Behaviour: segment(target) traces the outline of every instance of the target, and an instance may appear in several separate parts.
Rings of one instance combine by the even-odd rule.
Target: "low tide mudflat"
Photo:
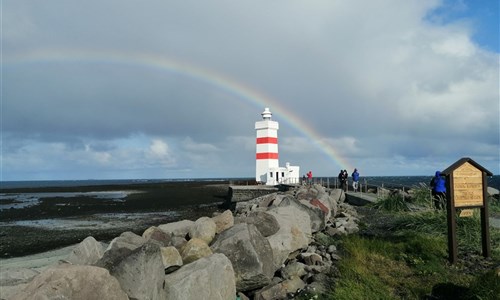
[[[0,212],[0,257],[6,258],[31,254],[59,248],[79,242],[89,235],[99,240],[108,241],[126,230],[140,234],[150,226],[186,219],[194,220],[220,210],[220,205],[227,195],[228,183],[219,181],[188,181],[186,182],[167,182],[124,185],[111,185],[5,189],[0,190],[2,197],[2,208]]]

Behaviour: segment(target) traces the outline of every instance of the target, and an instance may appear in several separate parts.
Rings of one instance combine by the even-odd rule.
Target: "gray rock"
[[[217,253],[207,257],[201,258],[189,264],[185,265],[177,271],[171,274],[165,275],[165,287],[166,295],[165,299],[174,300],[199,299],[210,300],[234,300],[236,293],[234,273],[230,260],[223,254]]]
[[[322,265],[322,263],[323,261],[321,256],[316,253],[301,253],[300,256],[303,260],[305,264],[310,266],[315,265]]]
[[[69,262],[76,265],[91,265],[95,263],[103,257],[104,251],[102,244],[97,241],[90,235],[77,245],[68,256],[66,259]]]
[[[112,240],[105,251],[105,252],[115,250],[113,249],[126,248],[132,250],[133,250],[143,245],[146,241],[144,238],[132,232],[128,231],[127,232],[123,232],[120,236]]]
[[[275,217],[280,227],[279,231],[274,235],[267,237],[271,245],[273,256],[273,262],[275,270],[279,269],[288,258],[290,254],[300,249],[306,249],[312,239],[310,215],[294,206],[272,207],[271,209],[267,212]]]
[[[110,272],[119,282],[122,288],[131,299],[165,299],[163,288],[163,283],[165,274],[161,254],[160,247],[156,244],[149,242],[134,250],[116,265],[110,268]]]
[[[33,279],[30,283],[25,286],[23,290],[11,297],[12,300],[30,299],[73,299],[77,300],[96,299],[123,300],[128,299],[126,293],[122,290],[118,281],[105,269],[92,266],[62,264],[55,267],[49,268],[44,271]]]
[[[162,247],[160,248],[164,269],[166,270],[166,274],[176,270],[182,266],[183,264],[182,258],[180,254],[176,248],[172,246],[168,246],[170,247]]]
[[[224,211],[224,212],[213,217],[212,218],[216,225],[216,234],[218,234],[234,225],[234,218],[232,212],[229,210]]]
[[[147,241],[152,241],[158,244],[159,246],[164,247],[169,246],[171,245],[172,235],[165,232],[157,227],[153,226],[144,231],[142,235],[142,237]]]
[[[213,219],[212,219],[208,217],[201,217],[195,221],[194,225],[190,228],[189,232],[189,236],[191,239],[195,238],[200,239],[204,241],[209,245],[215,236],[216,232],[216,225]]]
[[[345,202],[345,194],[342,189],[332,189],[330,192],[330,197],[337,202],[338,205]]]
[[[113,247],[113,248],[105,252],[104,253],[103,257],[97,261],[94,265],[95,266],[104,268],[109,270],[119,263],[133,251],[133,250],[130,249],[125,247],[119,248]]]
[[[238,222],[241,222],[255,225],[261,234],[265,237],[270,236],[278,232],[279,228],[279,224],[274,216],[268,213],[264,212],[251,212],[248,217],[239,219]]]
[[[180,252],[184,264],[188,264],[201,258],[212,255],[213,253],[212,251],[205,241],[197,238],[193,238],[186,243]]]
[[[277,284],[270,286],[266,287],[259,291],[255,295],[255,300],[264,300],[285,299],[289,299],[287,294],[292,294],[292,298],[296,292],[301,289],[305,288],[305,283],[301,279],[297,277],[292,277],[294,278],[289,279]]]
[[[175,247],[176,249],[180,251],[185,245],[187,242],[188,241],[184,238],[179,236],[172,236],[170,241],[171,245]]]
[[[160,225],[157,227],[166,233],[174,236],[179,237],[185,238],[188,234],[190,229],[194,224],[194,221],[188,220],[183,220],[181,221],[164,224]]]
[[[242,223],[236,225],[220,234],[212,244],[211,248],[214,253],[223,253],[231,262],[235,273],[236,283],[236,287],[238,291],[245,291],[263,287],[269,283],[274,273],[272,256],[270,254],[272,250],[268,240],[264,238],[254,225]]]
[[[100,267],[107,268],[105,269],[111,270],[114,266],[118,264],[133,251],[146,243],[146,239],[142,237],[131,232],[124,232],[118,237],[112,240],[105,251],[103,255],[94,265]]]
[[[0,268],[0,286],[11,286],[29,282],[36,276],[40,273],[35,270],[27,268],[23,268],[7,269]]]
[[[287,206],[293,206],[309,215],[311,225],[310,227],[312,232],[316,232],[324,229],[326,223],[327,217],[326,219],[327,214],[322,210],[318,207],[310,204],[308,200],[298,200],[292,197],[285,197],[279,205],[280,207]]]
[[[307,274],[305,270],[305,265],[302,263],[298,262],[294,262],[289,264],[282,269],[281,270],[281,275],[283,279],[289,279],[293,277],[299,277],[299,278]]]

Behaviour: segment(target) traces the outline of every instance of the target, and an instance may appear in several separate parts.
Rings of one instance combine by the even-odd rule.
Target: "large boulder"
[[[279,225],[275,217],[269,213],[257,211],[249,214],[248,217],[240,217],[235,219],[235,223],[244,223],[251,224],[255,225],[261,234],[265,237],[271,236],[276,233],[279,229]]]
[[[194,221],[188,220],[181,220],[183,221],[174,222],[160,225],[157,227],[166,233],[172,235],[176,237],[180,237],[184,238],[188,235],[190,228],[194,225]]]
[[[169,246],[171,243],[172,235],[167,233],[155,226],[151,226],[143,232],[142,236],[145,240],[150,241],[151,241],[158,244],[159,246],[164,247]]]
[[[201,217],[195,221],[194,225],[190,228],[189,232],[189,236],[191,239],[195,238],[200,239],[204,241],[208,244],[212,241],[215,236],[216,232],[216,226],[215,221],[208,217]]]
[[[132,250],[133,250],[143,245],[146,241],[144,238],[132,232],[128,231],[124,232],[119,236],[113,239],[110,243],[105,251],[105,252],[115,250],[113,249],[126,248]]]
[[[17,293],[23,289],[33,278],[39,274],[39,271],[27,268],[5,268],[2,266],[0,266],[0,299],[10,299],[11,296]]]
[[[293,297],[297,291],[303,289],[306,285],[300,278],[296,277],[291,277],[293,278],[288,279],[276,284],[268,286],[264,288],[256,293],[254,299],[257,300],[264,300],[285,299],[290,299],[289,296]]]
[[[236,225],[220,234],[212,244],[211,248],[214,253],[223,253],[231,262],[235,273],[236,283],[236,287],[238,291],[245,291],[255,289],[269,284],[274,273],[272,256],[268,254],[272,252],[269,242],[257,229],[254,225],[242,223]]]
[[[216,234],[218,234],[234,225],[234,218],[232,212],[229,210],[224,211],[224,212],[213,217],[212,218],[216,225]]]
[[[184,264],[188,264],[203,257],[205,257],[213,254],[211,249],[205,241],[197,238],[193,238],[186,243],[182,248],[180,253]]]
[[[102,256],[94,265],[96,266],[105,268],[109,270],[119,263],[133,251],[146,243],[146,239],[142,237],[131,232],[124,232],[118,237],[114,239],[110,243]]]
[[[149,242],[134,250],[117,264],[108,269],[112,275],[117,278],[122,288],[131,299],[165,299],[163,288],[164,274],[164,269],[159,245]]]
[[[317,205],[313,205],[309,200],[297,200],[296,198],[289,196],[281,201],[279,205],[280,207],[287,206],[293,206],[302,211],[308,214],[310,219],[310,227],[312,232],[316,232],[320,231],[324,229],[326,225],[327,217],[329,215],[329,211],[323,211],[323,209]]]
[[[306,249],[312,239],[311,224],[310,218],[308,213],[294,206],[278,206],[267,211],[275,217],[280,227],[279,231],[274,235],[267,237],[273,251],[273,265],[277,271],[287,259],[290,253],[300,249]]]
[[[91,265],[95,263],[100,259],[101,259],[104,253],[104,248],[101,243],[96,240],[90,235],[77,245],[71,252],[65,260],[76,265]]]
[[[20,268],[6,269],[0,268],[0,286],[11,286],[29,282],[36,276],[39,274],[39,271],[27,268]]]
[[[332,200],[338,202],[336,203],[341,203],[345,202],[346,198],[345,193],[342,189],[332,189],[330,192],[330,197]],[[335,215],[335,212],[334,213]]]
[[[324,192],[326,193],[321,193],[317,199],[323,204],[329,208],[331,213],[331,216],[333,216],[337,213],[337,209],[339,202],[340,204],[339,198],[340,200],[340,192],[339,194],[335,193],[337,192],[329,193]],[[328,218],[330,217],[329,215]]]
[[[176,270],[182,266],[183,264],[182,258],[180,254],[176,248],[172,246],[168,246],[170,247],[161,247],[161,252],[163,265],[165,270],[165,273],[171,273],[171,272]]]
[[[224,254],[217,253],[203,258],[189,264],[185,265],[177,271],[171,274],[165,275],[165,289],[166,295],[165,299],[174,300],[196,299],[217,300],[234,300],[236,293],[234,271],[230,260]]]
[[[126,293],[122,290],[118,281],[105,269],[92,266],[63,264],[47,269],[37,276],[21,291],[10,298],[11,300],[52,299],[67,299],[82,300],[93,299],[124,300],[129,299]]]

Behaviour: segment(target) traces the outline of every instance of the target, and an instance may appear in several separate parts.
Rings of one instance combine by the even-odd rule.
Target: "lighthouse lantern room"
[[[291,166],[288,162],[285,167],[279,167],[278,136],[277,133],[279,128],[279,124],[271,119],[272,115],[269,108],[265,108],[264,112],[261,113],[262,117],[262,120],[255,123],[256,136],[256,181],[259,183],[264,183],[267,185],[275,185],[283,183],[291,184],[298,183],[300,179],[299,166]]]

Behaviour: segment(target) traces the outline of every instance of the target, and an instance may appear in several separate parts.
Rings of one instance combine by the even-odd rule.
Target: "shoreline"
[[[28,255],[40,253],[80,242],[88,236],[92,236],[101,241],[108,241],[125,231],[140,232],[155,224],[172,222],[184,219],[194,220],[202,216],[221,210],[220,206],[227,196],[229,183],[218,181],[202,181],[194,182],[183,182],[138,183],[127,186],[121,185],[110,185],[88,186],[1,189],[0,193],[52,193],[57,192],[76,193],[133,190],[141,193],[130,193],[122,200],[88,197],[84,196],[68,197],[45,197],[40,199],[36,205],[15,209],[7,209],[0,211],[0,258],[22,257]]]

